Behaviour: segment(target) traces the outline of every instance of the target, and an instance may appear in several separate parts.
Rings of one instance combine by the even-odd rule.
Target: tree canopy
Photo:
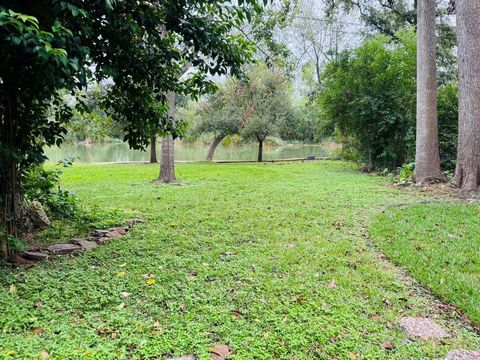
[[[109,105],[125,123],[125,139],[133,147],[141,148],[149,144],[150,130],[153,126],[177,135],[178,130],[165,114],[167,110],[165,95],[168,91],[195,96],[213,89],[213,83],[207,76],[239,71],[242,64],[250,60],[252,55],[252,44],[241,36],[232,34],[231,29],[261,11],[262,7],[255,0],[246,0],[235,5],[225,0],[212,1],[196,0],[184,1],[162,0],[139,1],[131,0],[120,1],[100,0],[86,2],[78,0],[68,1],[41,0],[32,2],[4,1],[0,7],[0,164],[1,198],[7,213],[16,213],[14,199],[18,181],[17,171],[21,172],[31,164],[44,161],[43,146],[61,143],[65,133],[65,125],[72,116],[72,111],[62,100],[58,90],[65,89],[70,91],[86,84],[89,79],[109,79],[113,84],[108,93]],[[178,75],[187,62],[195,69],[187,79],[179,80]]]

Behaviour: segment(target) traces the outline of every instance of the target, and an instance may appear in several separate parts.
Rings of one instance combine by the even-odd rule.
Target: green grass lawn
[[[413,275],[440,297],[456,305],[468,314],[471,319],[480,325],[480,208],[478,204],[430,204],[391,209],[377,218],[371,229],[371,233],[374,240],[392,260],[403,266]]]
[[[76,165],[63,175],[64,187],[73,191],[91,208],[118,209],[128,216],[143,217],[148,223],[136,227],[122,239],[111,242],[81,256],[64,257],[27,270],[0,270],[0,356],[7,354],[19,359],[40,359],[43,351],[53,359],[162,359],[194,353],[199,359],[209,359],[208,349],[216,344],[227,344],[237,359],[438,359],[454,348],[480,349],[480,337],[436,309],[432,299],[412,293],[412,289],[395,267],[383,263],[369,242],[365,226],[385,205],[418,201],[419,195],[405,193],[390,186],[387,179],[358,173],[352,165],[339,162],[281,164],[185,164],[177,166],[177,177],[183,181],[182,186],[161,186],[148,183],[158,175],[158,165]],[[410,339],[397,325],[398,317],[407,315],[430,316],[454,336],[441,341]],[[389,340],[393,345],[393,350],[385,350],[380,346]],[[147,276],[154,277],[155,284],[146,284]]]

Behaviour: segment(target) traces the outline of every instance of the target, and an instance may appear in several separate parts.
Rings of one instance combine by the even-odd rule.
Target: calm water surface
[[[76,161],[89,163],[102,162],[114,162],[145,161],[149,161],[149,149],[145,152],[137,150],[133,150],[125,143],[97,143],[93,144],[64,144],[60,147],[51,147],[46,149],[45,152],[51,162],[56,162],[70,155],[74,155],[78,158]],[[322,145],[287,145],[281,146],[264,147],[264,160],[295,158],[306,157],[311,155],[321,157],[330,155],[328,151]],[[258,148],[254,143],[247,145],[234,145],[224,146],[220,145],[215,152],[214,160],[256,160]],[[208,148],[208,144],[198,143],[183,143],[179,141],[175,143],[175,159],[181,161],[192,161],[205,160]],[[157,146],[157,155],[160,159],[160,142]]]

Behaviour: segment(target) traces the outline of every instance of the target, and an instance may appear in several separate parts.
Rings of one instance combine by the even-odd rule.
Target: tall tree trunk
[[[160,175],[157,181],[160,183],[172,183],[176,182],[175,170],[174,163],[174,141],[172,135],[168,135],[162,138],[161,151],[161,156]]]
[[[156,138],[155,134],[152,134],[150,142],[150,163],[157,163]]]
[[[435,0],[418,0],[417,49],[417,112],[416,135],[415,178],[416,182],[421,183],[436,181],[442,179],[439,154],[438,135],[437,96],[436,46],[435,23]]]
[[[161,159],[160,174],[157,182],[162,183],[172,183],[176,182],[175,170],[174,165],[174,141],[172,135],[168,135],[162,139],[161,154]],[[175,104],[176,94],[172,92],[168,92],[166,96],[169,104],[168,116],[174,120],[175,120],[176,111]]]
[[[0,177],[1,182],[0,187],[0,194],[3,199],[3,215],[4,239],[0,240],[2,255],[5,260],[11,255],[11,250],[9,244],[9,237],[17,237],[17,212],[21,205],[21,199],[18,187],[18,165],[15,157],[16,117],[17,98],[14,88],[12,86],[10,93],[7,97],[5,107],[6,113],[4,117],[4,125],[2,131],[4,131],[6,151],[2,157],[2,164],[0,164],[2,173]]]
[[[264,140],[258,140],[259,144],[258,153],[258,157],[257,161],[260,162],[264,161],[263,160],[263,144]]]
[[[453,183],[464,191],[478,191],[480,187],[480,40],[480,2],[476,0],[456,0],[457,19],[458,53],[459,87],[459,131],[457,163]]]
[[[209,147],[207,154],[206,160],[208,161],[212,161],[216,149],[221,142],[225,137],[224,135],[217,135],[212,142]]]

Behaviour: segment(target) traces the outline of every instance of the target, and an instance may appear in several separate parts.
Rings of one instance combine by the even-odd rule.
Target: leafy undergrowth
[[[454,304],[467,313],[471,319],[480,324],[480,208],[479,204],[428,204],[430,205],[413,206],[391,209],[377,218],[371,229],[371,235],[374,240],[392,260],[403,266],[415,277],[429,288],[437,295]]]
[[[76,165],[64,172],[63,185],[86,201],[101,207],[122,209],[141,214],[147,223],[136,227],[120,240],[112,241],[82,256],[64,257],[27,270],[0,270],[0,354],[11,354],[11,358],[34,359],[47,356],[52,359],[163,359],[173,355],[196,354],[199,359],[209,359],[208,349],[217,344],[228,344],[234,359],[439,359],[451,349],[479,349],[480,340],[474,333],[434,310],[432,301],[422,296],[414,296],[393,267],[386,267],[366,241],[363,224],[386,204],[415,201],[414,195],[390,187],[385,179],[357,173],[352,165],[338,162],[316,162],[287,164],[185,164],[177,166],[177,177],[183,180],[182,186],[162,186],[149,183],[158,174],[158,167],[147,165]],[[429,315],[455,336],[439,341],[410,339],[397,325],[398,316]],[[393,348],[382,346],[389,341]]]

